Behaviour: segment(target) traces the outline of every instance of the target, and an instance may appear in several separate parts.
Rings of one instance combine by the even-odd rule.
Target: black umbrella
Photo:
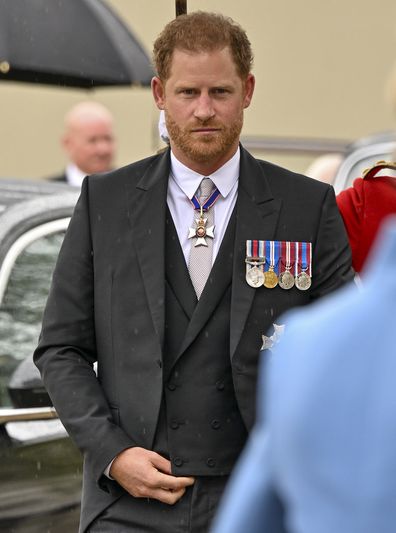
[[[153,72],[149,57],[132,33],[113,11],[101,0],[0,0],[0,81],[5,80],[85,88],[92,88],[100,86],[116,86],[136,84],[149,85]]]

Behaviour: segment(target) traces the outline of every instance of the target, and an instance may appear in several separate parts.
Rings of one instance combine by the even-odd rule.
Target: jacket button
[[[216,385],[217,390],[221,391],[224,390],[225,386],[223,381],[218,381],[217,380]]]
[[[179,423],[176,421],[172,421],[170,425],[171,428],[175,430],[179,428]]]
[[[176,389],[176,385],[175,384],[170,382],[170,383],[167,384],[167,387],[169,391],[174,391]]]
[[[181,467],[183,464],[183,460],[179,457],[175,457],[173,461],[174,465],[178,467]]]
[[[206,462],[207,466],[211,467],[211,468],[215,466],[216,464],[216,463],[215,459],[211,458],[208,458]]]
[[[220,421],[215,419],[211,423],[211,427],[214,429],[219,429],[221,425]]]

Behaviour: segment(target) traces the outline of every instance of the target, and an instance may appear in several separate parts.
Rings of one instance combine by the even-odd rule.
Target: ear
[[[253,74],[249,73],[249,74],[244,83],[245,92],[243,104],[245,109],[246,108],[250,105],[252,97],[254,92],[255,84],[255,78]]]
[[[158,109],[162,110],[164,109],[165,97],[165,92],[164,85],[162,81],[159,77],[153,77],[151,83],[152,95],[153,93],[154,100],[158,108]]]

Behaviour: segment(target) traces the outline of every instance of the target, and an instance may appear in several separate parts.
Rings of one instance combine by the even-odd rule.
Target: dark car
[[[0,531],[24,533],[72,533],[78,529],[81,483],[82,462],[80,453],[72,442],[58,418],[43,387],[37,370],[32,361],[32,353],[37,343],[43,310],[48,293],[51,276],[62,240],[79,193],[76,189],[60,184],[45,182],[12,181],[0,180],[0,462]]]

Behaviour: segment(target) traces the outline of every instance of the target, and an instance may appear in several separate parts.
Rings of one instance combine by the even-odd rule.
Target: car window
[[[7,385],[14,370],[22,360],[31,355],[37,343],[40,330],[43,311],[48,293],[52,274],[60,247],[64,236],[64,230],[43,236],[28,245],[20,254],[13,265],[0,309],[0,406],[10,406],[10,399],[7,392]]]

